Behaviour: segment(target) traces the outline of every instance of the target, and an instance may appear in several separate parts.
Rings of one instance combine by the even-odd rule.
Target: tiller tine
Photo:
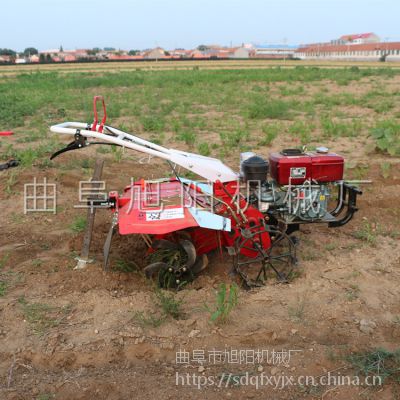
[[[196,275],[203,271],[208,265],[208,258],[206,254],[202,254],[204,255],[199,256],[197,260],[193,266],[191,268],[192,273]]]
[[[190,269],[192,268],[192,267],[195,263],[197,255],[196,254],[196,250],[192,242],[188,240],[184,239],[179,241],[179,243],[183,249],[186,253],[188,258],[186,263],[186,267]]]
[[[156,251],[152,254],[154,262],[146,266],[143,270],[147,278],[153,279],[157,277],[159,286],[168,289],[180,289],[189,282],[193,281],[197,274],[201,272],[208,264],[208,259],[206,255],[197,256],[196,250],[194,245],[190,240],[184,239],[180,239],[178,243],[163,239],[153,241],[152,248]],[[162,258],[154,259],[154,255]]]
[[[143,270],[145,274],[146,278],[150,279],[151,278],[156,274],[158,274],[159,273],[161,269],[167,270],[169,267],[167,263],[163,262],[155,262],[146,266]]]

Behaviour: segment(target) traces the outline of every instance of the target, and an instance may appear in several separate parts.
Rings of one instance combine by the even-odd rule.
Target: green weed
[[[206,142],[201,142],[203,143],[199,143],[198,148],[199,153],[204,156],[209,156],[211,153],[209,144]]]
[[[295,121],[289,128],[289,133],[299,138],[302,145],[305,145],[311,142],[311,133],[315,127],[311,124],[301,121]]]
[[[351,285],[345,290],[346,292],[346,297],[348,301],[352,301],[358,298],[360,293],[360,290],[358,286],[356,285]]]
[[[165,315],[162,315],[150,313],[149,315],[145,315],[144,312],[139,311],[134,313],[134,317],[133,317],[139,324],[142,328],[149,327],[155,328],[160,326],[165,320]]]
[[[390,119],[377,122],[374,128],[372,128],[370,132],[371,136],[375,139],[376,145],[376,149],[381,152],[391,155],[391,156],[400,155],[400,123],[393,119]]]
[[[400,382],[400,349],[393,351],[389,351],[385,349],[379,348],[376,349],[349,355],[347,359],[355,370],[357,375],[370,376],[375,376],[380,378],[382,385],[386,380],[390,379],[398,383]]]
[[[139,269],[138,265],[133,261],[127,261],[129,262],[122,260],[117,260],[115,264],[113,265],[113,269],[120,272],[128,273],[138,271]]]
[[[276,100],[266,99],[263,97],[254,99],[256,100],[251,104],[249,108],[248,115],[250,119],[267,119],[265,118],[273,119],[277,119],[286,120],[291,119],[292,115],[291,114],[292,109],[290,103],[286,101],[280,100]]]
[[[391,164],[388,162],[384,162],[380,165],[381,173],[382,177],[385,179],[389,178],[390,177],[391,169]]]
[[[298,322],[304,322],[305,316],[306,302],[306,298],[304,295],[303,297],[299,297],[297,302],[293,305],[288,307],[288,310],[289,316],[293,321]]]
[[[165,290],[160,289],[156,289],[155,294],[157,304],[160,308],[162,312],[165,316],[170,316],[175,319],[181,319],[184,315],[182,308],[183,301],[176,298],[176,294],[170,292]]]
[[[7,254],[3,255],[0,260],[0,270],[4,268],[6,264],[9,259],[10,255],[8,252]]]
[[[42,303],[31,303],[27,302],[25,298],[21,297],[18,301],[22,309],[25,319],[29,323],[36,334],[43,335],[47,330],[55,327],[61,324],[68,314],[70,313],[71,309],[69,306],[65,307],[56,307],[52,306]]]
[[[260,140],[258,144],[262,146],[266,146],[271,144],[274,140],[283,130],[283,128],[281,124],[267,124],[262,127],[263,136],[261,140]]]
[[[353,233],[354,237],[356,238],[364,241],[371,245],[375,245],[376,244],[378,232],[374,224],[373,224],[368,221],[363,221],[363,222],[360,228]]]
[[[212,308],[207,305],[205,305],[206,310],[210,313],[210,321],[214,323],[221,324],[226,323],[231,313],[238,303],[238,287],[235,283],[228,286],[224,283],[221,283],[216,294],[216,305]]]
[[[7,283],[1,280],[0,281],[0,297],[2,297],[6,294],[7,284]]]
[[[87,223],[86,217],[81,216],[77,216],[69,226],[72,231],[76,233],[79,233],[84,231],[86,227],[86,223]]]

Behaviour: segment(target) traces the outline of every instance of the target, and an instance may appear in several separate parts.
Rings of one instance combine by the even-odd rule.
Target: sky
[[[58,48],[62,45],[64,49],[103,47],[112,47],[129,50],[151,48],[158,46],[168,49],[181,48],[193,48],[200,44],[239,45],[243,43],[270,44],[300,44],[329,41],[344,34],[368,32],[375,32],[382,40],[400,41],[400,0],[213,0],[0,0],[0,48],[11,48],[19,52],[28,47],[34,47],[42,50]]]

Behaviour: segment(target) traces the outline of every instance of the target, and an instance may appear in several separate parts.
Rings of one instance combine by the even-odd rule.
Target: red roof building
[[[400,61],[400,42],[380,42],[378,43],[354,44],[345,44],[329,45],[331,44],[311,45],[298,48],[295,53],[295,57],[303,59],[325,59],[365,61],[377,61],[381,60],[392,61]]]
[[[341,42],[347,44],[353,43],[356,44],[372,43],[376,43],[380,41],[380,38],[375,34],[371,32],[367,33],[355,34],[345,35],[344,35],[339,38],[339,42]]]

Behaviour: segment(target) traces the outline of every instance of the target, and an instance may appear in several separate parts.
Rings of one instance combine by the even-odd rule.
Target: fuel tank
[[[303,184],[305,180],[311,180],[315,183],[324,183],[338,181],[343,179],[344,161],[343,157],[334,153],[324,153],[308,151],[304,153],[295,149],[290,149],[275,153],[271,153],[269,157],[270,175],[279,185],[289,185],[287,184],[298,185]]]

